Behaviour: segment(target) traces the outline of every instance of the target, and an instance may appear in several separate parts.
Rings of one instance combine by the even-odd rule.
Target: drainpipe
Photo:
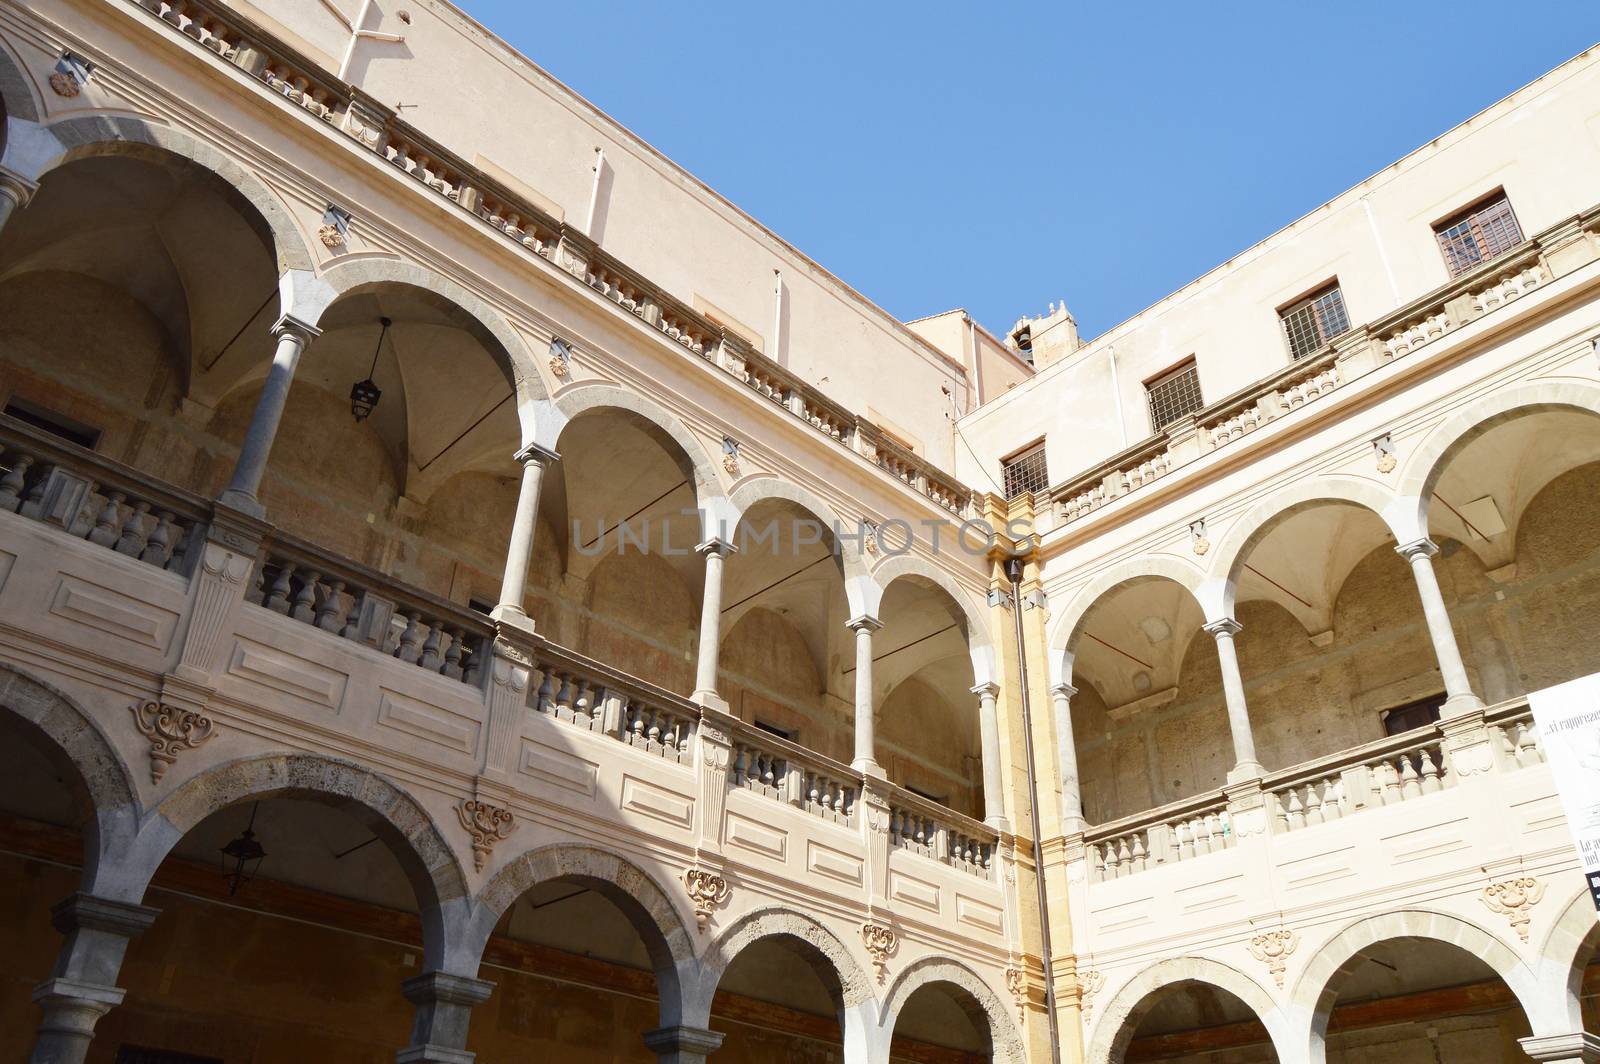
[[[1052,1064],[1061,1064],[1060,1037],[1055,990],[1046,885],[1042,859],[1041,831],[1034,745],[1031,726],[1028,671],[1023,632],[1023,607],[1020,596],[1020,584],[1025,562],[1019,555],[1006,560],[1006,569],[1011,585],[1013,621],[1020,676],[1020,703],[1025,743],[1025,759],[1034,863],[1041,938],[1041,960],[1045,973],[1046,1004]]]
[[[1108,353],[1111,378],[1112,402],[1117,414],[1122,447],[1124,451],[1129,445],[1128,434],[1125,415],[1121,400],[1117,362],[1113,345],[1108,345]]]

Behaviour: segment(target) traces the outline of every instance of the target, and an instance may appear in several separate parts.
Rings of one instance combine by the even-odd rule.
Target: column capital
[[[18,207],[25,207],[39,187],[38,183],[23,177],[14,171],[0,166],[0,193],[13,200]]]
[[[1408,543],[1399,545],[1394,550],[1409,562],[1415,562],[1418,558],[1431,559],[1440,551],[1438,547],[1430,538],[1424,537]]]
[[[1575,1032],[1570,1034],[1535,1036],[1519,1039],[1519,1044],[1524,1052],[1535,1061],[1563,1064],[1589,1064],[1600,1061],[1600,1037],[1584,1032]]]
[[[694,548],[695,552],[703,556],[716,555],[725,558],[732,554],[737,553],[738,549],[736,545],[730,541],[715,537],[711,537],[699,543]]]
[[[291,314],[283,314],[273,325],[271,333],[274,337],[280,337],[286,335],[294,336],[302,345],[306,345],[321,335],[321,329]]]
[[[1236,619],[1225,617],[1202,624],[1202,629],[1216,638],[1226,636],[1230,638],[1242,630],[1242,626]]]
[[[851,618],[845,622],[845,627],[854,632],[866,631],[870,633],[875,632],[883,628],[883,623],[870,615],[862,614]]]
[[[401,986],[403,996],[414,1004],[428,1004],[437,1002],[472,1007],[489,999],[496,984],[490,981],[438,971],[431,971],[404,981]]]
[[[560,457],[556,451],[536,443],[529,443],[514,453],[513,459],[524,466],[533,461],[546,465],[558,461]]]
[[[151,926],[161,910],[141,905],[100,897],[82,892],[74,892],[52,907],[51,925],[64,935],[80,929],[105,932],[129,938],[139,935]]]
[[[682,1025],[647,1030],[643,1035],[643,1040],[647,1048],[663,1057],[672,1054],[691,1054],[708,1055],[716,1051],[722,1044],[724,1037],[723,1033]]]
[[[992,681],[988,681],[976,685],[970,688],[971,693],[977,695],[981,698],[986,696],[993,697],[997,695],[1000,689],[998,684]]]
[[[1078,692],[1078,688],[1066,682],[1059,682],[1051,685],[1050,690],[1053,695],[1058,695],[1069,700],[1075,696]]]

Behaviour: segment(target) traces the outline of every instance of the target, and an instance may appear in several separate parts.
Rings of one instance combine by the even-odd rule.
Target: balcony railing
[[[392,109],[317,67],[316,63],[247,18],[223,6],[196,0],[129,0],[200,47],[258,79],[289,103],[344,133],[436,195],[458,207],[531,254],[546,259],[591,290],[694,355],[712,363],[823,436],[858,453],[939,506],[965,517],[975,512],[977,494],[915,454],[884,439],[881,432],[775,362],[753,352],[743,340],[686,305],[594,243],[586,234],[549,214],[400,119]]]

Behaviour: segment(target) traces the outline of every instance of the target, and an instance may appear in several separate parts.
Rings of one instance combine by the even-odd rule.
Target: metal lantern
[[[351,412],[358,423],[365,420],[373,411],[381,399],[381,390],[376,384],[373,378],[384,338],[392,322],[388,317],[380,318],[381,330],[367,378],[354,384],[350,392]]]
[[[253,829],[259,802],[252,806],[249,824],[240,835],[221,848],[223,877],[228,881],[228,894],[234,896],[240,887],[254,877],[267,853],[255,836]]]

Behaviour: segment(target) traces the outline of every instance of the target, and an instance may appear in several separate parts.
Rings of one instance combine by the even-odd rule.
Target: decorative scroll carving
[[[1080,991],[1080,1011],[1083,1021],[1087,1025],[1091,1015],[1093,999],[1103,987],[1105,982],[1105,973],[1095,970],[1087,970],[1078,972],[1078,980]]]
[[[1293,954],[1298,945],[1298,934],[1287,929],[1280,929],[1254,936],[1250,941],[1248,947],[1252,955],[1256,960],[1266,964],[1279,989],[1284,987],[1287,958]]]
[[[689,868],[684,875],[685,887],[695,911],[698,930],[704,932],[714,911],[728,900],[732,890],[722,875],[698,868]]]
[[[880,985],[886,982],[888,960],[898,951],[898,936],[893,929],[885,925],[869,921],[861,924],[861,934],[863,942],[870,956]]]
[[[1007,968],[1004,973],[1005,983],[1008,991],[1016,1001],[1019,1024],[1025,1022],[1026,1010],[1028,999],[1026,975],[1024,971],[1018,968]]]
[[[183,751],[199,748],[215,736],[216,728],[211,719],[196,712],[168,705],[158,701],[147,701],[131,707],[136,727],[150,743],[151,782],[159,784],[166,770]]]
[[[515,829],[515,816],[510,810],[478,799],[463,799],[457,809],[461,824],[472,838],[475,869],[481,872],[496,845],[510,835]]]
[[[1518,933],[1523,944],[1528,942],[1532,908],[1541,900],[1545,893],[1546,885],[1534,876],[1521,876],[1493,883],[1483,888],[1479,899],[1492,911],[1507,916],[1511,927]]]

